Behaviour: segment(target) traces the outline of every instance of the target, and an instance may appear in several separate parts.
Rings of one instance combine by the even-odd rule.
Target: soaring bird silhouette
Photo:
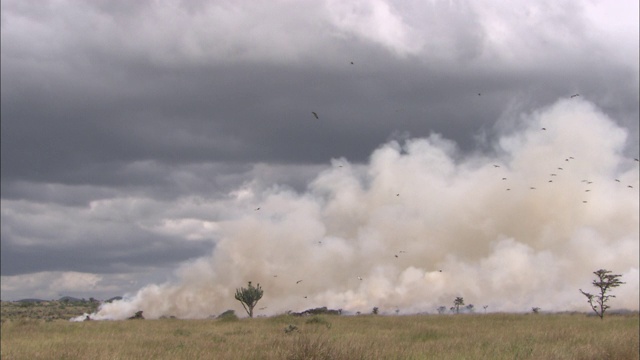
[[[297,284],[303,281],[304,280],[300,280],[296,281],[296,283]]]
[[[319,119],[319,117],[316,112],[312,112],[312,113],[316,119]]]
[[[573,96],[572,94],[570,98],[574,98],[580,96],[579,94],[574,94]]]

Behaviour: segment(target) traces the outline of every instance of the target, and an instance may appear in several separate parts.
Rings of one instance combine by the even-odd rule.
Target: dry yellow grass
[[[506,314],[472,315],[356,316],[333,316],[295,317],[284,315],[268,318],[245,319],[234,321],[165,319],[161,320],[93,321],[75,323],[59,320],[49,322],[25,319],[7,321],[2,324],[1,341],[2,359],[618,359],[638,359],[640,320],[638,314],[605,317],[604,321],[594,317],[581,314],[532,315]],[[284,332],[291,325],[298,330]]]

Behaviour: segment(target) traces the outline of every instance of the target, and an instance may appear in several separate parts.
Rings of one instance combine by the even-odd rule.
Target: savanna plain
[[[235,315],[203,320],[187,320],[175,319],[72,322],[43,312],[43,308],[18,306],[3,301],[1,333],[1,359],[346,359],[638,359],[640,348],[640,319],[638,313],[608,314],[603,320],[585,313],[539,314],[513,314],[491,313],[431,315],[359,315],[355,316],[333,315],[297,316],[289,315],[238,319]],[[81,315],[86,309],[66,306],[64,310],[74,316]]]

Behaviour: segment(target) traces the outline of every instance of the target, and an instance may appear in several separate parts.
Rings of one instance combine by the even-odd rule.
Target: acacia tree
[[[255,288],[249,280],[247,288],[236,289],[235,299],[241,302],[241,303],[248,315],[252,318],[253,316],[253,310],[257,303],[263,296],[263,291],[258,283]]]
[[[611,274],[610,270],[601,269],[594,272],[597,278],[597,279],[592,282],[593,286],[597,287],[599,291],[599,294],[591,294],[579,289],[582,294],[586,296],[590,305],[593,310],[602,320],[604,316],[605,311],[611,307],[606,304],[609,299],[616,296],[607,294],[611,289],[619,286],[624,283],[618,279],[623,275],[615,274]]]
[[[462,297],[456,297],[454,301],[454,306],[457,314],[458,313],[459,313],[460,306],[462,306],[464,305],[464,301]]]

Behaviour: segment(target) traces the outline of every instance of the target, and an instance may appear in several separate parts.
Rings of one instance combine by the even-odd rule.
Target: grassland
[[[336,359],[617,359],[638,359],[640,319],[636,314],[612,315],[603,320],[582,314],[504,314],[384,316],[375,315],[298,317],[283,315],[268,318],[213,320],[181,320],[177,319],[75,322],[26,318],[14,318],[3,321],[1,329],[1,359]]]
[[[58,320],[66,320],[87,313],[94,313],[100,304],[98,301],[53,301],[25,302],[10,302],[4,301],[0,302],[0,321],[4,323],[7,321],[24,319],[49,321]]]

